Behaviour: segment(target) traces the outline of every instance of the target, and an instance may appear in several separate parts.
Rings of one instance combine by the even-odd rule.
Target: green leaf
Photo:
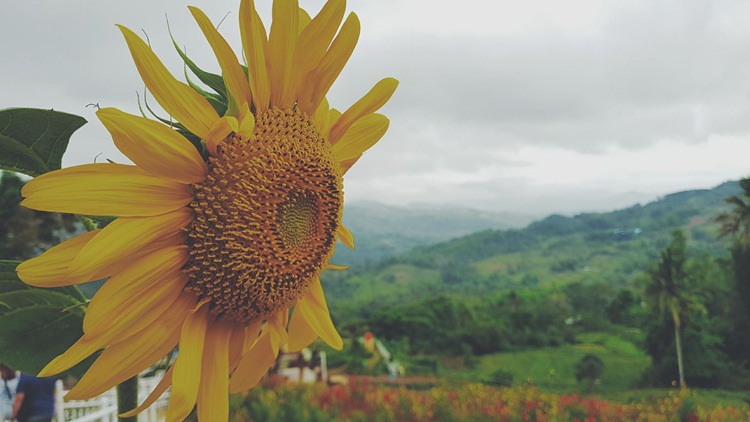
[[[55,292],[69,296],[74,300],[80,303],[87,300],[85,296],[76,286],[67,286],[41,289],[24,284],[17,276],[15,269],[22,261],[6,260],[0,260],[0,293],[15,290],[22,290],[29,289]]]
[[[27,373],[36,374],[54,358],[64,352],[83,335],[82,328],[83,313],[79,309],[61,310],[59,306],[47,305],[34,305],[21,307],[0,314],[0,360],[12,367]]]
[[[13,281],[0,280],[0,294],[13,291],[22,290],[28,289],[29,287],[22,283],[12,282]]]
[[[50,110],[25,108],[0,109],[0,169],[24,173],[31,176],[36,176],[60,168],[62,158],[72,134],[86,123],[85,119],[79,116]]]
[[[43,289],[26,285],[18,279],[15,269],[20,261],[0,260],[0,360],[12,367],[28,373],[37,373],[50,361],[63,352],[82,336],[82,324],[86,299],[77,287],[71,286]],[[81,365],[73,372],[81,373],[88,365]]]
[[[26,290],[19,290],[0,294],[0,305],[7,307],[8,309],[12,309],[36,306],[36,305],[57,307],[59,309],[63,310],[67,308],[73,308],[81,305],[81,302],[65,294],[51,290],[35,289],[28,289]],[[0,309],[0,313],[4,312]]]
[[[222,76],[204,71],[197,66],[178,45],[171,33],[171,30],[168,25],[169,34],[175,48],[187,67],[199,78],[199,80],[215,91],[223,98],[227,98],[226,87]]]
[[[218,115],[222,116],[226,114],[228,107],[226,99],[217,94],[213,94],[208,92],[204,90],[199,86],[192,82],[186,72],[185,76],[189,86],[191,87],[206,99],[214,109]]]

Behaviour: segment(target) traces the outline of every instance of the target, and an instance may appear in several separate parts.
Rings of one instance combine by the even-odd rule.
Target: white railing
[[[58,380],[57,387],[56,422],[117,422],[117,403],[116,390],[112,389],[99,396],[86,400],[63,401],[63,396],[67,393],[62,386],[62,382]],[[169,398],[169,390],[151,406],[138,415],[138,422],[157,422],[163,419]],[[161,379],[161,375],[151,377],[139,377],[138,398],[140,404],[148,395],[155,387]]]

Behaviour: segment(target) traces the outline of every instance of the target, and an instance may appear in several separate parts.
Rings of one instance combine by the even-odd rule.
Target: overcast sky
[[[750,2],[742,0],[712,1],[472,0],[349,0],[347,8],[359,15],[363,31],[356,51],[328,97],[334,107],[344,110],[382,77],[393,76],[402,82],[390,103],[381,111],[391,119],[390,132],[346,175],[345,188],[347,201],[371,199],[390,204],[438,204],[538,214],[609,210],[651,200],[671,192],[712,186],[750,174]],[[216,24],[229,13],[219,29],[239,52],[238,1],[108,0],[0,0],[0,108],[23,106],[54,109],[82,115],[90,122],[74,135],[63,165],[90,163],[98,156],[124,161],[87,103],[97,103],[137,113],[136,91],[143,87],[115,22],[146,32],[155,51],[175,74],[182,75],[182,65],[168,38],[165,12],[177,40],[200,66],[218,72],[218,65],[185,5],[199,5]],[[271,0],[256,0],[268,27]],[[324,2],[300,0],[301,5],[314,15]]]

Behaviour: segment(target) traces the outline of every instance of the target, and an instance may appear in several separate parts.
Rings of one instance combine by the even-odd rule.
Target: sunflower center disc
[[[336,230],[340,221],[342,198],[341,176],[328,142],[311,119],[299,111],[273,108],[256,116],[255,139],[243,139],[233,134],[219,145],[217,156],[209,159],[210,173],[204,182],[194,185],[195,199],[191,204],[196,217],[187,229],[190,258],[185,267],[189,277],[187,288],[208,299],[214,314],[242,321],[267,317],[275,312],[293,305],[319,275],[333,253]]]

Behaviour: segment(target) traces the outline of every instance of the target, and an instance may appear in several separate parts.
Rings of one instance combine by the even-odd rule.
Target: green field
[[[638,388],[637,384],[643,373],[649,367],[650,359],[635,344],[619,336],[601,332],[579,334],[577,338],[578,344],[516,352],[498,353],[481,356],[477,365],[471,369],[444,369],[440,371],[440,377],[448,381],[489,381],[493,372],[500,369],[511,372],[514,377],[513,386],[522,386],[532,383],[542,391],[558,394],[573,393],[586,394],[586,386],[577,382],[575,376],[575,364],[587,353],[595,354],[604,361],[605,366],[602,378],[591,394],[612,401],[629,404],[650,402],[667,394],[668,390],[650,388],[646,389]],[[700,402],[710,408],[718,406],[732,406],[736,408],[746,408],[750,402],[750,392],[707,389],[699,389]]]
[[[601,381],[595,386],[595,392],[601,394],[620,392],[634,388],[641,375],[650,363],[650,359],[632,343],[618,336],[605,333],[586,333],[578,336],[578,344],[515,352],[499,353],[482,356],[474,368],[444,374],[449,378],[468,379],[486,381],[490,379],[493,372],[500,369],[513,373],[514,385],[532,383],[542,390],[557,393],[581,392],[586,387],[578,383],[575,377],[575,365],[585,354],[592,353],[601,358],[605,365],[604,372]]]

